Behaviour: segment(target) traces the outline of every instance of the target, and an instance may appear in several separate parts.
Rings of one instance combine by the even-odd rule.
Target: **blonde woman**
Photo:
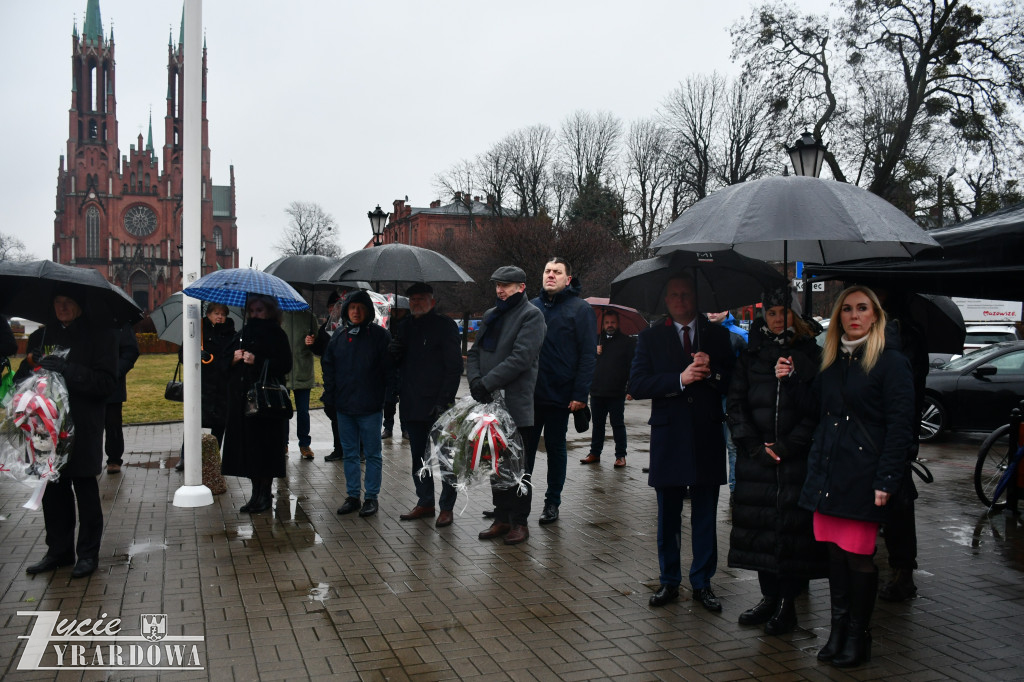
[[[897,334],[886,334],[886,316],[876,295],[868,287],[854,286],[842,291],[833,310],[818,376],[812,385],[819,420],[808,459],[808,472],[799,504],[813,513],[815,539],[828,544],[832,630],[828,641],[817,657],[838,667],[852,667],[870,660],[870,621],[877,592],[878,570],[873,561],[878,528],[885,519],[887,501],[899,486],[905,467],[906,452],[913,438],[914,390],[909,360],[900,352]],[[776,377],[788,379],[795,372],[799,377],[800,367],[790,358],[781,358],[776,365]]]

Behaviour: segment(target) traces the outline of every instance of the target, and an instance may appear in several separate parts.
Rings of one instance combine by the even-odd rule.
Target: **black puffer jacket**
[[[827,576],[827,556],[825,547],[814,539],[811,513],[799,507],[799,497],[806,477],[808,453],[817,417],[803,412],[798,405],[798,382],[808,384],[814,379],[820,360],[820,350],[813,338],[803,337],[779,345],[766,332],[761,319],[752,325],[748,347],[740,354],[727,399],[727,414],[733,440],[738,450],[731,536],[728,563],[732,567],[813,578]],[[781,383],[775,377],[774,369],[778,358],[792,356],[799,370],[793,378]],[[776,462],[765,452],[765,443],[774,443],[772,448],[782,461]]]
[[[887,334],[885,349],[869,375],[859,365],[864,346],[857,348],[852,356],[840,350],[839,358],[815,379],[812,394],[813,400],[819,407],[820,418],[808,460],[808,475],[799,501],[803,508],[842,518],[878,522],[886,521],[886,507],[877,507],[874,503],[876,489],[894,494],[899,487],[904,473],[908,449],[912,442],[915,416],[913,378],[908,360],[899,349],[899,342],[895,335]]]

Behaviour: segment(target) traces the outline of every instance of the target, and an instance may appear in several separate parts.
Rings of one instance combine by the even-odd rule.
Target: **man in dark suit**
[[[676,599],[681,581],[681,520],[683,501],[688,495],[691,501],[692,559],[689,576],[694,598],[711,612],[721,611],[721,605],[710,585],[717,566],[716,513],[720,486],[727,483],[722,398],[728,387],[735,360],[727,331],[698,314],[693,280],[686,274],[673,277],[667,284],[665,301],[670,315],[663,324],[646,329],[639,336],[630,378],[630,394],[637,399],[652,398],[649,484],[656,489],[658,504],[658,547],[661,587],[650,599],[651,606],[662,606]]]
[[[393,328],[394,336],[389,349],[398,368],[401,424],[406,427],[410,443],[413,479],[418,501],[410,512],[399,516],[403,521],[434,517],[435,512],[434,480],[432,476],[419,476],[428,450],[429,434],[438,416],[454,402],[459,386],[463,368],[458,328],[454,320],[436,312],[432,286],[425,283],[415,283],[406,290],[411,315]],[[453,510],[456,499],[456,489],[444,480],[439,501],[440,512],[435,525],[444,528],[453,522]]]

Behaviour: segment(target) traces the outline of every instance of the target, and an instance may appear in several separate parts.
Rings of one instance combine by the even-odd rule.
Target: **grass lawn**
[[[181,420],[183,416],[183,404],[166,400],[163,395],[167,383],[172,378],[177,362],[177,354],[146,354],[140,356],[133,369],[126,378],[128,399],[123,408],[123,420],[124,424]],[[310,408],[322,408],[319,388],[314,388],[311,393]],[[322,375],[319,361],[314,361],[316,387],[322,387]]]

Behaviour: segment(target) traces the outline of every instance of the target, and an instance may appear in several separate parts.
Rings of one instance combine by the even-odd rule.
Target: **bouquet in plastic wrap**
[[[0,424],[0,474],[21,481],[34,488],[33,494],[23,507],[39,510],[46,484],[58,480],[60,470],[66,462],[72,446],[73,432],[68,393],[64,379],[60,374],[36,367],[28,377],[16,384],[3,400],[4,416]],[[69,352],[65,349],[50,353],[65,358]]]
[[[430,451],[419,474],[423,477],[430,476],[436,469],[444,481],[461,491],[480,482],[486,482],[500,489],[516,488],[525,495],[527,485],[524,447],[520,436],[500,394],[496,391],[494,401],[486,404],[477,403],[471,396],[460,399],[436,421],[430,434]]]

